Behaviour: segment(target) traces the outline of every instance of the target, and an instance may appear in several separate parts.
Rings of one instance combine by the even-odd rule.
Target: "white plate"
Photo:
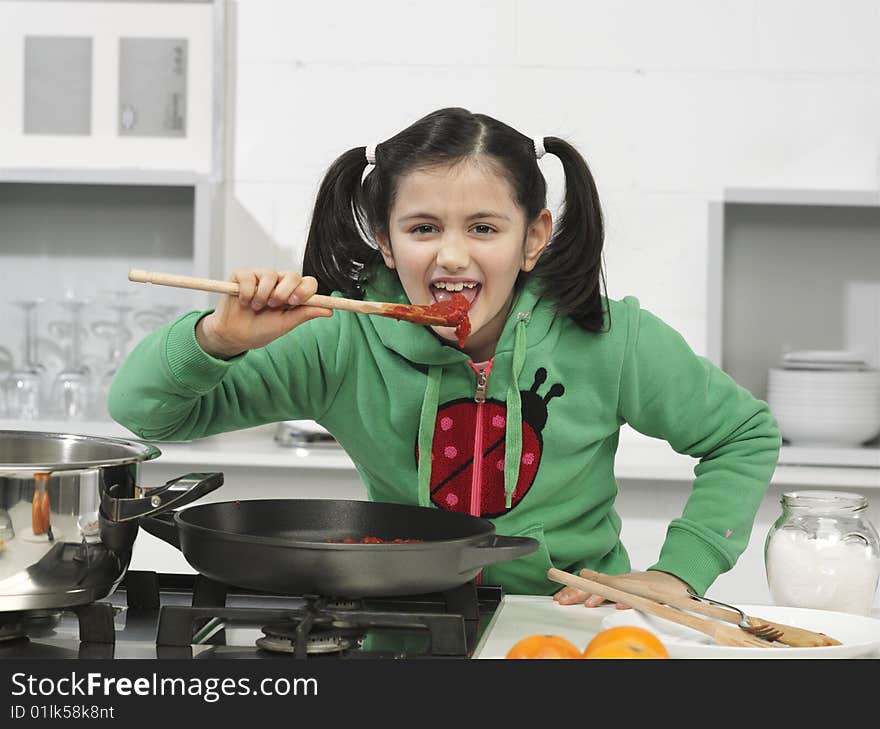
[[[821,364],[853,364],[866,365],[866,357],[864,353],[860,351],[846,350],[804,350],[785,353],[781,359],[785,362],[791,362]]]
[[[602,619],[603,628],[630,625],[642,627],[656,634],[668,649],[671,658],[846,658],[880,656],[880,620],[870,617],[838,612],[802,608],[760,605],[737,605],[747,614],[769,620],[823,633],[841,642],[839,646],[759,648],[719,646],[708,636],[681,625],[632,610],[620,610]]]
[[[831,371],[860,371],[868,369],[868,364],[860,362],[849,363],[847,362],[815,362],[795,360],[785,360],[782,367],[787,370],[809,370],[816,371],[820,370]]]
[[[850,388],[875,388],[880,380],[880,372],[876,369],[846,370],[829,370],[815,371],[808,369],[797,369],[772,367],[768,369],[768,386],[801,386],[807,384],[817,388],[834,389],[841,387]]]

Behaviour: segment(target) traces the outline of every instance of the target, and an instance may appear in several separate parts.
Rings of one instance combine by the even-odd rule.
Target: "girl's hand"
[[[264,269],[252,270],[237,270],[230,279],[240,285],[239,297],[223,296],[215,311],[201,319],[196,326],[196,338],[203,350],[217,358],[228,359],[251,349],[262,347],[310,319],[332,315],[332,310],[321,307],[300,305],[317,292],[317,280],[312,277],[303,277],[294,271],[280,272]]]
[[[687,596],[688,584],[676,577],[668,573],[653,570],[642,572],[633,572],[619,576],[628,580],[641,582],[666,591],[675,591],[683,596]],[[554,595],[554,600],[564,605],[583,603],[585,607],[596,607],[601,605],[606,601],[600,596],[584,592],[572,587],[566,586]],[[619,603],[615,603],[616,609],[629,609],[629,606]]]

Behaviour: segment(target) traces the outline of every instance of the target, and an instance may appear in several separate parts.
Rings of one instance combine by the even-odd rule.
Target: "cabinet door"
[[[186,137],[186,131],[188,42],[186,38],[121,38],[119,50],[119,135],[125,137]]]

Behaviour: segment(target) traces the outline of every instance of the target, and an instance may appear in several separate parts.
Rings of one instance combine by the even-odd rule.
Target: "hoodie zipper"
[[[472,477],[470,506],[469,514],[479,517],[481,512],[480,506],[482,489],[483,411],[487,392],[488,378],[495,358],[488,361],[484,367],[479,368],[469,359],[469,364],[476,374],[476,386],[474,398],[476,407]],[[482,585],[482,570],[476,575],[475,584]]]
[[[480,516],[481,511],[480,507],[482,487],[483,416],[484,404],[486,399],[488,379],[493,363],[491,358],[483,368],[479,368],[470,360],[469,364],[476,374],[476,385],[474,399],[477,404],[476,408],[474,442],[471,496],[469,513],[474,516]]]

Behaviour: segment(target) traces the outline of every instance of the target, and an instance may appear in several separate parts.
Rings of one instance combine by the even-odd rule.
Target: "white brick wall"
[[[880,154],[880,6],[873,0],[848,0],[833,5],[815,0],[729,3],[682,0],[662,3],[640,0],[623,4],[554,0],[452,0],[440,6],[406,1],[293,3],[283,0],[240,0],[231,6],[230,208],[228,217],[226,266],[299,264],[315,190],[327,166],[341,151],[390,136],[430,110],[454,104],[497,116],[525,132],[564,135],[581,149],[593,169],[605,207],[608,229],[606,255],[610,295],[634,294],[683,333],[697,351],[705,353],[707,208],[725,186],[875,188]],[[558,200],[561,174],[554,159],[541,161]]]

